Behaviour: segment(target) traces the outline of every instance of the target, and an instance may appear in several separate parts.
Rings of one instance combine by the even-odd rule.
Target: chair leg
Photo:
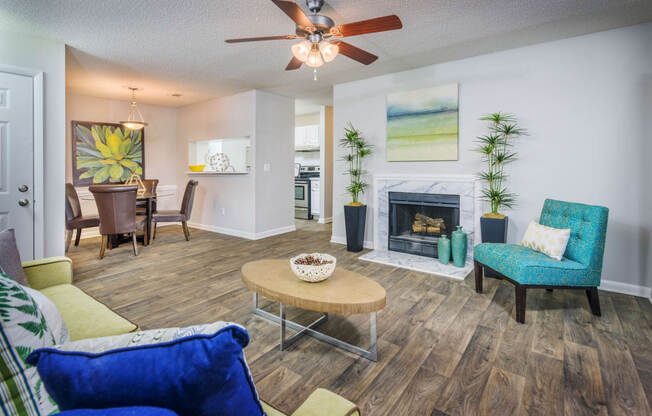
[[[154,224],[153,230],[152,241],[155,240],[156,236],[157,226],[157,222],[152,223]]]
[[[106,246],[107,248],[108,239],[108,235],[102,235],[101,238],[101,246],[99,255],[99,259],[103,259],[105,254]]]
[[[82,231],[82,229],[80,228],[78,228],[76,234],[75,241],[75,245],[76,247],[79,246],[80,239]]]
[[[601,311],[599,302],[599,298],[598,291],[597,287],[593,287],[588,289],[587,288],[586,292],[592,313],[597,316],[601,316]]]
[[[131,233],[132,238],[133,250],[135,256],[138,256],[138,252],[136,236],[136,232],[132,232],[134,233]]]
[[[67,253],[69,250],[71,243],[73,234],[73,230],[66,230],[66,239],[65,252]]]
[[[482,264],[474,260],[475,285],[475,288],[477,293],[482,293],[483,289],[483,268]]]
[[[148,235],[147,226],[144,226],[143,229],[144,235],[143,240],[143,244],[144,246],[148,246]]]
[[[526,299],[526,288],[521,285],[515,285],[516,309],[516,321],[519,323],[525,323]]]
[[[184,220],[182,223],[184,234],[186,241],[189,241],[190,239],[190,235],[186,220],[185,222]]]
[[[549,292],[553,292],[553,289],[547,288],[546,291]]]

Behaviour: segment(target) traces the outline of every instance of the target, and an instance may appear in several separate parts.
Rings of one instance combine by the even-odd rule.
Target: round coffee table
[[[282,350],[302,335],[307,335],[357,354],[374,361],[377,359],[376,329],[376,312],[384,308],[386,303],[386,293],[383,287],[374,281],[360,274],[337,267],[333,275],[324,281],[315,283],[308,283],[297,278],[292,271],[288,259],[266,259],[247,263],[242,268],[242,279],[245,285],[254,292],[253,298],[254,304],[253,313],[280,325],[281,329],[280,349]],[[314,328],[328,319],[328,313],[343,314],[370,313],[370,349],[366,350],[315,330]],[[323,312],[322,316],[307,326],[286,319],[285,314],[286,306],[292,306],[307,310]],[[277,316],[258,308],[258,294],[280,303],[280,314]],[[285,335],[286,326],[299,332],[287,339]]]

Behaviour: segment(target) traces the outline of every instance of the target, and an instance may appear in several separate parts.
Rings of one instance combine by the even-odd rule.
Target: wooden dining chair
[[[70,183],[66,183],[65,189],[66,195],[66,241],[65,252],[68,252],[70,247],[74,230],[77,231],[75,239],[75,246],[79,245],[82,229],[95,227],[99,226],[100,221],[98,216],[83,216],[79,199],[75,187]]]
[[[138,251],[136,237],[136,232],[142,229],[145,235],[144,245],[147,245],[147,236],[146,217],[136,217],[136,202],[138,185],[91,185],[89,188],[95,199],[99,214],[100,222],[99,226],[102,239],[99,258],[103,259],[110,235],[126,234],[130,234],[132,238],[134,256],[138,256]]]
[[[181,209],[177,211],[156,211],[152,216],[152,221],[154,222],[153,239],[156,239],[156,227],[159,222],[181,222],[183,229],[186,241],[189,241],[190,235],[187,223],[190,219],[194,198],[196,188],[199,182],[195,180],[190,180],[187,184],[184,192]]]

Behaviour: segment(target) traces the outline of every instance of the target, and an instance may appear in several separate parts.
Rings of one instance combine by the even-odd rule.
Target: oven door
[[[309,191],[309,184],[301,182],[295,182],[295,208],[308,208],[309,205],[308,200],[310,194]]]

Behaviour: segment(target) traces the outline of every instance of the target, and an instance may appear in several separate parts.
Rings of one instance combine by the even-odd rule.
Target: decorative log
[[[445,224],[443,218],[432,218],[419,213],[418,212],[415,216],[416,221],[427,224],[434,227],[438,227],[444,229],[446,229]]]
[[[413,232],[420,233],[433,233],[431,234],[440,233],[442,228],[430,226],[420,222],[416,221],[413,224],[412,228]]]

